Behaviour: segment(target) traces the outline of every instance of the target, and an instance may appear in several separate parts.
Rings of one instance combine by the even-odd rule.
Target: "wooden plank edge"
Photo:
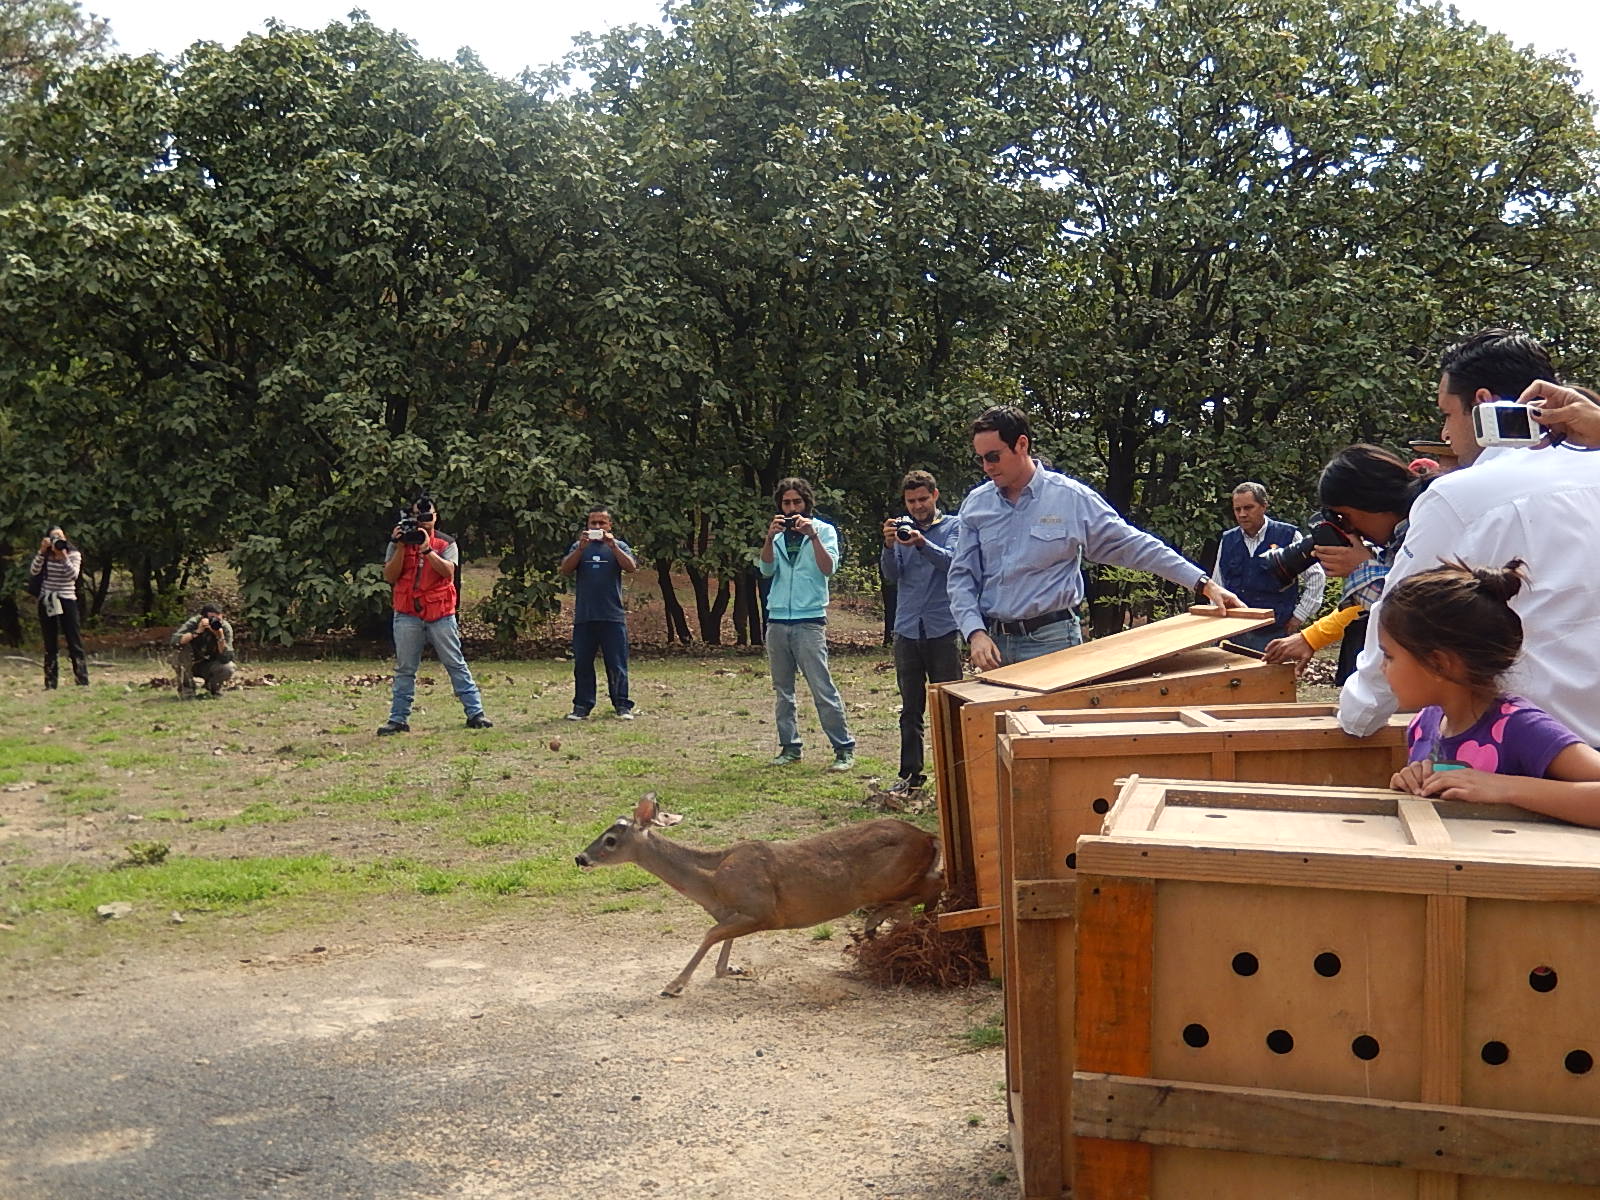
[[[941,932],[945,932],[990,926],[997,926],[1000,922],[1000,909],[997,905],[937,914],[937,927]]]
[[[1586,1186],[1600,1186],[1600,1119],[1313,1094],[1075,1071],[1073,1078],[1072,1131],[1079,1138],[1269,1155],[1443,1173]]]

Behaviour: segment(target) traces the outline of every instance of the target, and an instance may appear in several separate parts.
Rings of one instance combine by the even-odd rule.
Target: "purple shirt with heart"
[[[1442,733],[1443,711],[1438,705],[1422,708],[1408,728],[1409,761],[1456,761],[1489,773],[1543,778],[1557,755],[1568,746],[1581,743],[1582,739],[1548,714],[1519,696],[1500,696],[1468,730],[1452,737]]]

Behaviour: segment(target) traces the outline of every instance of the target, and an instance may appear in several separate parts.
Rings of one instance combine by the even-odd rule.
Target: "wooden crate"
[[[1600,1191],[1600,831],[1550,822],[1518,809],[1424,801],[1385,790],[1292,788],[1134,779],[1121,792],[1103,834],[1079,842],[1077,890],[1076,1065],[1073,1082],[1075,1200],[1396,1200],[1565,1200]]]
[[[1202,647],[1171,654],[1151,662],[1125,667],[1105,678],[1048,692],[1002,687],[974,679],[930,686],[928,710],[947,877],[953,890],[971,887],[977,898],[977,907],[964,913],[946,913],[940,922],[945,929],[986,925],[990,963],[1000,962],[999,919],[1000,884],[998,791],[995,752],[998,720],[1007,711],[1047,712],[1185,705],[1291,702],[1295,699],[1294,672],[1289,664],[1272,664],[1215,647]],[[1060,679],[1071,682],[1074,658],[1069,651],[1048,657],[1062,660]]]
[[[1006,799],[1000,811],[1002,971],[1005,983],[1007,1073],[1012,1144],[1026,1197],[1059,1198],[1071,1182],[1075,934],[1074,917],[1078,838],[1100,832],[1122,777],[1134,774],[1315,784],[1384,785],[1405,759],[1405,718],[1396,717],[1372,738],[1358,739],[1342,733],[1333,706],[1288,704],[1066,713],[1010,713],[1000,740],[998,774]]]

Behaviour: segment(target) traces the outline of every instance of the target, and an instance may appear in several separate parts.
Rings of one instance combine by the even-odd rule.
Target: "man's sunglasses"
[[[974,454],[973,458],[976,465],[981,466],[986,464],[991,465],[996,465],[1001,461],[1004,452],[1000,450],[992,450],[981,454]]]

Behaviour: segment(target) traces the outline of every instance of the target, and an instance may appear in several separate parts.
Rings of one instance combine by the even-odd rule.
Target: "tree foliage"
[[[972,7],[947,0],[690,0],[665,29],[624,29],[580,45],[581,88],[553,73],[510,83],[470,58],[438,63],[363,19],[193,47],[176,61],[113,56],[36,85],[10,109],[17,185],[0,215],[0,446],[16,469],[0,479],[0,536],[25,544],[48,519],[66,521],[102,568],[126,566],[148,607],[222,549],[239,570],[250,620],[269,639],[373,620],[386,608],[378,552],[394,506],[428,486],[469,556],[498,555],[502,572],[487,612],[507,634],[554,602],[554,566],[592,501],[615,505],[625,535],[662,572],[688,570],[699,635],[715,641],[731,601],[741,639],[760,637],[750,561],[778,477],[808,475],[857,565],[876,558],[877,527],[907,467],[932,467],[953,507],[972,478],[964,424],[986,402],[1015,399],[1037,413],[1044,447],[1132,518],[1193,552],[1226,516],[1219,501],[1238,478],[1260,478],[1282,496],[1309,496],[1317,465],[1338,443],[1423,435],[1437,347],[1479,324],[1521,323],[1549,341],[1575,375],[1600,365],[1594,283],[1597,149],[1593,113],[1570,68],[1412,0],[1102,0]],[[1132,599],[1107,575],[1102,625],[1120,622]],[[77,9],[30,0],[4,7],[66,14]]]

